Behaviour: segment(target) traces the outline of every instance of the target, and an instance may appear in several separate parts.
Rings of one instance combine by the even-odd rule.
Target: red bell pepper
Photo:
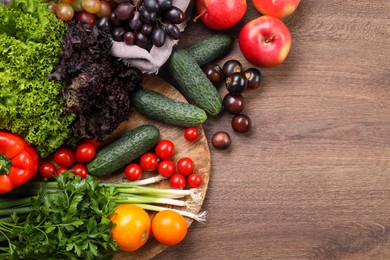
[[[34,148],[29,145],[22,137],[8,132],[0,131],[0,194],[6,193],[23,184],[32,178],[37,173],[39,161],[38,155]]]

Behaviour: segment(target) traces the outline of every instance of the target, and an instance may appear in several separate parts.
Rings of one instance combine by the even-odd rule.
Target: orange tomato
[[[184,217],[178,213],[172,210],[165,210],[159,212],[153,217],[152,222],[152,232],[154,236],[158,242],[164,245],[171,246],[175,245],[181,242],[185,237],[187,233],[188,228],[187,223]]]
[[[124,204],[117,207],[114,214],[110,218],[111,221],[117,225],[111,230],[113,238],[117,243],[120,249],[126,251],[135,251],[146,243],[150,236],[151,224],[150,216],[148,214],[145,210],[137,206],[129,204]]]

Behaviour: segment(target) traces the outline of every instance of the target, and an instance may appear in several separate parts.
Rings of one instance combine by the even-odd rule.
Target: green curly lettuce
[[[61,50],[62,39],[66,30],[64,23],[60,21],[52,14],[47,5],[36,0],[14,0],[6,6],[0,5],[0,129],[5,129],[21,135],[38,150],[39,154],[43,157],[47,156],[70,139],[72,135],[70,126],[74,119],[74,115],[64,115],[65,104],[61,97],[62,86],[59,82],[50,81],[47,76],[52,72],[58,61]]]

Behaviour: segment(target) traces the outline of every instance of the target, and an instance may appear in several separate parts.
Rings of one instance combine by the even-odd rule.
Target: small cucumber
[[[105,147],[98,151],[95,157],[87,166],[89,172],[92,176],[101,177],[114,172],[139,157],[144,153],[153,148],[159,139],[159,129],[152,125],[141,125],[131,130],[120,137],[120,138],[109,144]]]
[[[201,124],[207,119],[207,115],[205,111],[200,108],[191,104],[178,101],[165,96],[155,91],[144,89],[139,89],[135,94],[133,98],[133,103],[137,111],[150,118],[156,120],[161,121],[168,124],[185,127],[194,126]]]
[[[200,41],[186,48],[187,52],[191,55],[198,64],[201,67],[216,59],[221,57],[224,54],[231,48],[232,44],[232,39],[230,36],[223,34],[215,35]]]
[[[178,85],[178,89],[185,97],[189,102],[201,108],[211,115],[217,115],[221,112],[222,106],[222,101],[219,93],[196,62],[195,59],[190,56],[186,50],[178,48],[174,48],[170,57],[165,65],[167,68],[169,74],[174,78]]]

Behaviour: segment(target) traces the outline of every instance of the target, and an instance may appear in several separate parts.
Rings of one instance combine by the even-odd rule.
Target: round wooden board
[[[146,118],[134,110],[129,119],[121,124],[112,135],[108,136],[105,141],[109,142],[117,138],[123,133],[142,124],[152,124],[158,127],[160,131],[160,139],[170,139],[175,145],[175,153],[173,159],[174,162],[183,157],[190,157],[195,162],[195,171],[202,174],[203,180],[201,191],[203,198],[205,197],[210,177],[210,152],[207,140],[204,134],[202,126],[199,126],[200,136],[196,142],[190,142],[184,139],[184,128],[172,126],[152,120]],[[149,259],[155,256],[167,247],[160,244],[151,236],[148,242],[141,248],[134,252],[128,252],[120,251],[115,253],[114,259],[123,259],[127,260],[136,259]],[[144,78],[143,86],[148,89],[154,90],[164,95],[181,101],[186,102],[185,98],[173,87],[159,77],[154,75],[145,75]],[[123,181],[123,174],[116,174],[105,179],[105,181],[117,183]],[[155,187],[170,188],[168,180],[165,180],[158,184],[149,185]],[[203,204],[203,200],[191,211],[194,213],[199,213]],[[144,178],[151,176],[156,176],[157,172],[145,174]],[[189,218],[186,218],[189,227],[194,220]],[[151,217],[156,213],[150,212]],[[182,210],[187,210],[182,208],[176,208]],[[190,200],[189,196],[186,200]]]

